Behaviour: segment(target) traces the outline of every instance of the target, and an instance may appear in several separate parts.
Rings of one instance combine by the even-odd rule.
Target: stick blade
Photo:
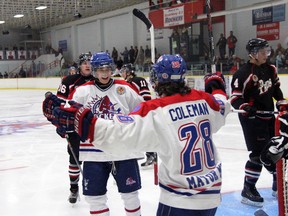
[[[270,216],[264,211],[265,210],[259,209],[254,212],[254,216]]]
[[[134,8],[133,11],[133,15],[140,19],[140,20],[144,22],[148,30],[149,29],[150,29],[152,25],[152,23],[150,21],[143,12],[138,9]]]

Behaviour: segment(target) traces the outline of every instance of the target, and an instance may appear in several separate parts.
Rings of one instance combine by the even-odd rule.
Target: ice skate
[[[70,189],[71,192],[68,198],[68,201],[72,204],[74,204],[78,201],[76,200],[80,200],[79,193],[78,194],[78,189]]]
[[[261,196],[257,190],[255,186],[250,186],[245,184],[241,194],[242,198],[241,203],[246,204],[251,206],[262,207],[264,202],[264,200]]]

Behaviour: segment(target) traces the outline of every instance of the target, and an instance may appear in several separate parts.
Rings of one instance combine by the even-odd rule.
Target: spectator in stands
[[[0,74],[0,78],[3,78],[3,75],[1,71]]]
[[[114,63],[116,63],[118,59],[118,52],[114,46],[112,52],[111,58],[112,56]]]
[[[8,74],[7,71],[5,71],[4,76],[4,78],[8,78]]]
[[[226,37],[225,39],[223,32],[222,34],[221,32],[220,37],[217,43],[216,42],[216,46],[219,46],[219,51],[221,60],[222,59],[224,59],[226,52],[226,44],[227,42]]]
[[[235,54],[235,50],[237,41],[238,41],[236,37],[234,36],[233,31],[230,31],[230,34],[228,38],[227,39],[229,53],[229,57],[231,57]]]
[[[285,49],[282,47],[281,43],[278,43],[275,50],[274,57],[276,61],[276,56],[280,53],[277,51],[281,51],[282,55],[283,54],[285,53]]]
[[[121,53],[119,53],[123,56],[124,60],[123,58],[124,65],[125,64],[129,63],[129,52],[127,48],[128,47],[125,47],[123,52]]]
[[[19,77],[22,78],[26,78],[26,72],[23,67],[24,66],[22,66],[19,72]]]
[[[9,60],[13,60],[14,58],[14,56],[13,51],[9,51],[8,54],[7,59]]]
[[[134,64],[135,60],[135,51],[133,47],[134,46],[131,46],[129,52],[128,51],[129,55],[129,59],[131,64]]]
[[[282,68],[284,66],[285,58],[285,57],[281,50],[278,50],[278,53],[275,59],[277,69],[278,68]]]
[[[18,51],[20,52],[19,59],[22,60],[26,59],[25,51],[23,50]]]

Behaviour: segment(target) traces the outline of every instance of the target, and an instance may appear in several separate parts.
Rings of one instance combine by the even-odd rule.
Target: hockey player
[[[125,210],[127,216],[141,216],[140,201],[138,195],[138,191],[141,187],[140,173],[137,158],[143,157],[142,153],[123,154],[119,152],[112,154],[107,154],[94,147],[89,141],[80,143],[80,161],[83,161],[83,193],[90,206],[90,215],[104,216],[109,215],[109,209],[107,205],[107,184],[110,174],[114,177],[119,191],[124,202]],[[109,54],[104,52],[92,54],[91,63],[96,72],[96,79],[79,87],[70,95],[70,99],[82,104],[91,111],[98,118],[111,120],[115,114],[128,114],[137,105],[143,100],[131,85],[122,80],[111,80],[113,61]],[[115,140],[116,146],[119,140]]]
[[[269,44],[266,40],[259,38],[255,38],[248,41],[246,47],[250,60],[240,68],[233,76],[231,84],[232,89],[231,104],[236,109],[241,109],[246,111],[245,113],[239,114],[239,118],[245,139],[247,150],[250,152],[249,159],[246,163],[245,168],[245,172],[244,187],[241,194],[242,196],[242,203],[255,206],[262,206],[264,201],[255,186],[260,176],[262,168],[262,165],[259,158],[260,154],[264,147],[274,135],[274,126],[275,118],[273,114],[260,114],[256,113],[257,110],[270,111],[274,111],[274,105],[273,98],[280,102],[284,100],[276,70],[274,66],[267,63],[267,59],[270,54]],[[272,194],[275,194],[276,189],[276,174],[273,174]]]
[[[151,94],[148,85],[147,81],[144,78],[136,76],[135,71],[134,65],[130,63],[128,64],[123,65],[120,71],[122,77],[128,82],[133,85],[138,89],[139,93],[143,98],[146,101],[151,100]],[[157,154],[154,152],[146,152],[146,162],[142,163],[141,166],[143,167],[147,167],[153,164],[157,159]]]
[[[74,89],[83,84],[91,80],[94,80],[94,78],[91,74],[92,70],[90,62],[90,55],[83,53],[79,57],[79,73],[71,75],[64,77],[57,91],[57,96],[65,100],[68,99],[70,93],[74,91]],[[80,167],[78,167],[77,163],[79,160],[79,150],[80,140],[77,134],[72,132],[68,134],[68,141],[70,142],[71,146],[68,145],[67,147],[69,156],[69,166],[68,170],[70,182],[70,194],[68,199],[70,203],[76,203],[79,195],[78,192],[78,185],[80,173]],[[56,131],[64,138],[66,134],[58,130]],[[70,148],[71,147],[73,148],[73,153]],[[72,155],[75,154],[76,158]]]
[[[83,140],[90,139],[96,147],[108,152],[120,154],[137,150],[144,151],[156,151],[162,161],[159,168],[160,189],[161,193],[157,216],[168,216],[177,215],[186,216],[195,215],[210,216],[215,215],[217,207],[220,203],[221,175],[221,163],[218,158],[217,151],[212,139],[212,134],[218,131],[225,122],[225,117],[230,110],[230,105],[227,101],[227,95],[222,91],[224,83],[223,79],[216,74],[205,76],[205,85],[212,89],[212,95],[198,90],[192,90],[185,84],[186,62],[178,55],[162,55],[153,66],[153,70],[151,74],[151,80],[155,86],[155,90],[160,98],[155,99],[141,103],[128,115],[115,115],[112,121],[100,118],[95,118],[89,110],[79,104],[71,103],[71,109],[59,108],[59,104],[53,95],[43,102],[45,109],[44,115],[49,117],[50,109],[54,110],[54,124],[60,123],[65,130],[75,129]],[[61,120],[72,120],[74,125],[63,125]]]
[[[69,76],[70,75],[73,75],[77,73],[77,69],[73,66],[71,66],[68,71]]]

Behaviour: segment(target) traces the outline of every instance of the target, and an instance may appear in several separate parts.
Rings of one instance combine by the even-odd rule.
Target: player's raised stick
[[[134,8],[136,9],[133,9],[133,14],[143,22],[144,22],[146,26],[150,33],[151,49],[151,63],[155,63],[155,44],[154,31],[154,27],[152,23],[143,12],[138,9]],[[154,184],[157,185],[158,185],[158,157],[156,153],[155,159],[153,163],[154,169]]]
[[[216,72],[215,57],[215,50],[214,41],[212,25],[211,8],[210,0],[206,0],[206,5],[207,21],[208,27],[209,45],[209,57],[211,65],[211,72],[214,73]]]

